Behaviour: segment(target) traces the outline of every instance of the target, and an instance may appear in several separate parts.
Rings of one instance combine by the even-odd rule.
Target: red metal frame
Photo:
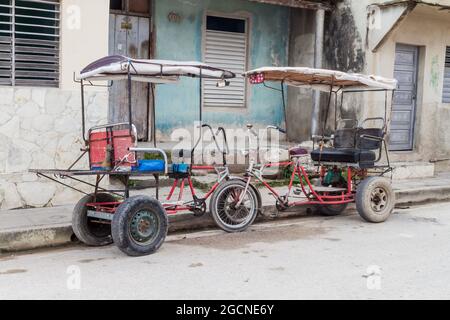
[[[265,181],[252,172],[247,178],[247,182],[253,178],[251,177],[256,177],[270,192],[279,203],[284,203],[287,207],[291,207],[305,205],[336,205],[354,202],[355,201],[352,180],[352,168],[347,166],[347,190],[339,195],[331,195],[327,192],[321,193],[316,192],[310,181],[307,173],[304,167],[299,164],[295,164],[291,161],[289,162],[284,162],[272,163],[265,165],[262,169],[266,167],[285,166],[290,166],[294,165],[293,172],[292,172],[288,187],[288,195],[290,195],[292,190],[295,178],[297,176],[300,182],[300,187],[303,193],[308,200],[302,201],[291,202],[287,199],[287,203],[283,201],[282,195],[281,195]],[[324,167],[321,167],[321,180],[324,176],[323,172]],[[309,187],[310,192],[306,192],[306,187]]]
[[[163,207],[165,208],[167,213],[172,215],[184,211],[191,211],[195,208],[193,206],[185,205],[172,204],[167,202],[171,201],[175,193],[175,191],[178,187],[178,202],[182,201],[184,190],[187,184],[193,201],[206,201],[213,193],[216,190],[220,183],[216,182],[209,191],[205,194],[203,198],[198,198],[197,193],[193,185],[190,173],[187,177],[176,179],[174,181],[165,202],[162,203]],[[215,170],[215,166],[208,166],[194,165],[191,170],[206,170],[211,171]]]
[[[170,190],[168,195],[165,199],[166,203],[162,203],[163,207],[165,208],[167,213],[172,215],[184,211],[192,211],[194,208],[194,206],[186,204],[182,205],[167,203],[172,200],[174,194],[177,194],[178,201],[182,201],[184,192],[187,184],[193,201],[196,199],[200,201],[207,201],[214,192],[220,184],[219,181],[215,183],[209,191],[201,198],[197,198],[197,193],[195,189],[190,175],[186,176],[188,177],[183,178],[175,179]],[[108,213],[115,213],[116,209],[122,202],[119,201],[115,202],[95,202],[86,204],[86,206],[92,208],[96,211]],[[192,166],[192,170],[207,170],[211,171],[216,169],[214,166]],[[178,188],[178,192],[174,192],[177,190]]]

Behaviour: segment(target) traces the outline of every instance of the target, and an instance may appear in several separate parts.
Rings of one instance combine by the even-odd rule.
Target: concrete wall
[[[450,120],[450,105],[442,103],[443,72],[445,55],[445,46],[450,45],[450,14],[446,11],[441,11],[431,6],[419,5],[396,26],[376,52],[372,52],[369,48],[370,40],[368,30],[368,5],[380,1],[355,1],[345,0],[340,3],[335,11],[328,16],[325,59],[325,64],[329,67],[347,71],[354,71],[393,77],[396,44],[401,43],[420,46],[418,97],[414,150],[406,152],[392,152],[391,160],[397,162],[427,162],[434,159],[443,159],[450,158],[450,134],[447,128]],[[347,116],[356,117],[378,116],[383,113],[382,97],[373,95],[366,95],[364,102],[364,111],[359,110],[363,100],[353,100],[345,105]],[[441,168],[445,169],[446,162],[440,162]]]
[[[443,11],[439,13],[434,8],[418,6],[397,28],[382,47],[377,52],[373,53],[368,68],[370,73],[393,74],[395,43],[401,43],[420,46],[419,61],[418,97],[417,105],[414,148],[413,152],[403,152],[394,154],[394,160],[403,161],[427,161],[437,158],[450,158],[450,134],[448,130],[448,124],[450,120],[450,105],[442,103],[443,80],[445,57],[445,47],[450,44],[450,14]]]
[[[289,66],[299,66],[314,67],[315,30],[315,16],[314,11],[302,9],[293,9],[291,12],[290,26],[289,59]],[[293,141],[300,142],[309,140],[311,135],[311,114],[313,102],[313,91],[309,89],[304,89],[292,87],[288,87],[287,122],[286,124],[287,128],[288,140]]]
[[[155,58],[164,59],[187,60],[202,60],[202,31],[204,27],[204,16],[209,12],[237,15],[249,18],[249,54],[248,69],[270,65],[282,66],[287,64],[287,53],[289,29],[289,9],[285,7],[262,4],[241,0],[216,1],[208,0],[189,1],[185,0],[156,0],[154,5],[155,45]],[[241,128],[247,123],[253,123],[258,126],[273,124],[281,125],[283,121],[282,99],[278,92],[266,89],[261,86],[248,86],[248,102],[246,108],[218,108],[204,108],[204,121],[216,125]],[[199,100],[198,80],[184,79],[177,85],[157,86],[156,91],[156,114],[157,128],[160,138],[169,136],[173,129],[184,127],[191,128],[199,116],[198,106]],[[171,11],[178,13],[182,20],[178,23],[169,22],[168,16]]]
[[[29,168],[67,168],[78,156],[82,147],[81,128],[81,103],[79,86],[72,81],[73,73],[79,71],[90,62],[108,54],[108,24],[109,0],[88,1],[82,0],[61,0],[61,17],[60,88],[0,87],[0,169],[0,209],[7,209],[28,206],[38,206],[71,203],[81,196],[52,182],[47,181],[27,172]],[[107,116],[108,92],[101,88],[92,88],[87,90],[86,99],[88,118],[87,127],[106,122]]]

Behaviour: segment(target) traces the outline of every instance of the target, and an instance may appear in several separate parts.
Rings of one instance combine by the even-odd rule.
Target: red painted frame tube
[[[166,199],[166,201],[170,201],[176,188],[178,184],[178,179],[175,179],[171,189]]]

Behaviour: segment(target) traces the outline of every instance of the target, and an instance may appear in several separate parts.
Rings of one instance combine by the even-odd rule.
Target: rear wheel
[[[348,205],[347,203],[342,203],[344,204],[326,205],[320,205],[318,208],[320,214],[324,216],[335,216],[339,215],[346,209]]]
[[[382,177],[370,177],[367,178],[359,184],[356,194],[356,208],[361,217],[366,221],[375,223],[384,222],[389,217],[393,210],[395,205],[395,194],[392,188],[390,181]]]
[[[87,216],[88,207],[86,205],[90,203],[113,202],[117,201],[113,195],[105,193],[98,193],[97,195],[91,194],[84,196],[76,205],[73,211],[72,218],[72,229],[77,238],[83,243],[90,246],[104,246],[112,243],[111,230],[111,224],[99,222],[98,219],[92,218]]]
[[[236,180],[229,180],[221,185],[214,193],[211,199],[210,208],[213,218],[218,226],[225,231],[230,232],[240,232],[246,230],[254,221],[258,213],[258,198],[255,192],[251,186],[246,189],[246,184],[244,181]]]
[[[168,229],[168,218],[166,212],[159,201],[146,196],[135,196],[127,199],[116,209],[112,223],[112,237],[116,246],[122,251],[130,256],[139,256],[152,254],[160,248],[166,237]]]

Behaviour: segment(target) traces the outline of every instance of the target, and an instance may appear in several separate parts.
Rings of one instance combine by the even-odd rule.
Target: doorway
[[[121,55],[133,58],[142,59],[150,59],[150,0],[110,0],[109,44],[109,55]],[[152,139],[150,132],[151,114],[150,109],[152,105],[150,90],[150,86],[148,83],[132,82],[132,119],[137,129],[139,141],[148,141]],[[127,81],[115,81],[109,91],[109,121],[113,123],[124,122],[128,122],[128,112]]]
[[[397,44],[395,55],[394,76],[398,81],[398,90],[395,91],[393,101],[391,119],[390,138],[389,142],[391,151],[408,151],[413,150],[414,140],[415,119],[417,103],[417,87],[419,52],[419,47],[415,46],[401,44]]]

